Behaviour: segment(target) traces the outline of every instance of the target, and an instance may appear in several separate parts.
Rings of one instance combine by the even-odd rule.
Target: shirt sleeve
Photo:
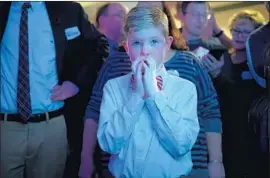
[[[93,119],[97,122],[98,122],[100,110],[100,106],[103,94],[103,88],[105,84],[108,80],[108,75],[110,71],[110,56],[105,62],[101,68],[101,70],[100,70],[96,81],[93,88],[91,97],[90,98],[89,102],[86,108],[85,117],[83,118],[88,119]]]
[[[159,140],[162,145],[167,151],[170,154],[176,159],[190,151],[196,140],[198,135],[199,130],[199,126],[197,114],[197,95],[195,86],[192,84],[190,88],[184,92],[179,93],[178,89],[173,96],[176,101],[178,101],[176,105],[169,101],[168,100],[165,95],[162,91],[157,93],[154,97],[146,99],[146,105],[149,110],[154,128],[159,138]]]
[[[112,85],[111,79],[104,87],[103,96],[100,111],[100,117],[97,135],[98,141],[100,146],[102,150],[111,154],[115,154],[119,153],[123,145],[127,141],[134,129],[145,102],[145,101],[134,92],[123,106],[118,106],[117,101],[115,90],[119,90],[116,85]]]
[[[212,81],[207,71],[199,61],[195,64],[196,68],[195,70],[197,73],[197,80],[198,104],[198,111],[200,116],[202,120],[202,125],[203,123],[206,132],[210,132],[221,133],[222,131],[222,124],[221,119],[220,108],[217,93]]]

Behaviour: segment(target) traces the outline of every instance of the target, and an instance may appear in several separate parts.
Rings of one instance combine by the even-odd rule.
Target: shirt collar
[[[162,67],[157,71],[157,76],[161,76],[163,79],[167,78],[167,73],[166,69],[164,65],[160,66]]]
[[[44,1],[40,1],[39,3],[38,1],[32,2],[33,1],[29,2],[31,4],[31,8],[32,10],[36,10],[41,7],[45,5]],[[16,9],[21,9],[23,4],[26,2],[24,1],[19,1],[15,2],[12,2],[12,7]]]

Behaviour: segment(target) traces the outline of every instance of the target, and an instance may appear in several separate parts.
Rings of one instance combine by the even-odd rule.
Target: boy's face
[[[183,27],[186,31],[192,35],[197,36],[201,36],[203,33],[205,28],[206,28],[208,21],[210,18],[210,14],[209,9],[207,5],[207,3],[201,3],[191,2],[187,7],[185,11],[180,13],[179,16],[180,19],[183,23]]]
[[[142,60],[147,57],[149,57],[153,59],[156,63],[156,68],[159,69],[162,65],[164,62],[167,51],[169,50],[173,39],[171,36],[167,37],[166,38],[161,27],[151,27],[149,28],[143,29],[138,31],[130,30],[129,34],[127,35],[127,39],[126,43],[125,48],[127,52],[130,57],[131,62],[133,62],[138,59]]]

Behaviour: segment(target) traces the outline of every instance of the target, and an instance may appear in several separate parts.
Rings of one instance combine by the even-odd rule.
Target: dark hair
[[[187,8],[190,3],[206,3],[208,8],[210,8],[209,3],[205,1],[185,1],[181,2],[181,1],[177,3],[177,12],[183,12],[181,13],[185,14]]]
[[[266,1],[265,3],[268,13],[270,13],[270,1]]]
[[[162,7],[163,12],[167,15],[168,19],[169,31],[169,35],[173,37],[174,38],[173,42],[171,46],[171,49],[178,50],[187,50],[189,49],[187,44],[182,35],[180,31],[177,27],[175,21],[169,8],[168,9],[164,1],[162,1]]]
[[[100,16],[107,15],[108,11],[108,9],[111,3],[106,3],[101,6],[99,8],[96,13],[96,18],[95,19],[97,28],[99,28],[99,24],[100,26],[99,21]]]

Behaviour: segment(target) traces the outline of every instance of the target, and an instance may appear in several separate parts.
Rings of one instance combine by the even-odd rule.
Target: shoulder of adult
[[[265,43],[266,44],[270,39],[266,37],[268,36],[270,32],[270,25],[269,23],[260,27],[252,32],[247,39],[246,44],[247,60],[250,71],[255,80],[260,86],[264,88],[266,87],[266,83],[265,79],[258,75],[254,67],[253,63],[255,60],[254,58],[258,55],[257,50],[262,50],[258,48],[262,46],[260,45],[258,45],[258,41],[261,45],[261,43]]]
[[[59,11],[59,9],[68,11],[68,10],[72,9],[77,10],[82,10],[83,8],[80,3],[72,1],[47,1],[45,2],[47,6],[48,4],[49,6],[57,8]]]
[[[249,36],[247,40],[247,41],[258,40],[267,40],[267,35],[269,35],[270,33],[270,23],[266,23],[268,24],[263,25],[252,32]]]
[[[0,4],[0,8],[3,9],[1,8],[6,8],[10,7],[11,3],[11,1],[9,2],[5,1],[1,1]]]
[[[176,57],[180,59],[178,60],[184,60],[189,63],[195,64],[202,65],[201,61],[200,60],[193,52],[189,51],[179,51]]]

